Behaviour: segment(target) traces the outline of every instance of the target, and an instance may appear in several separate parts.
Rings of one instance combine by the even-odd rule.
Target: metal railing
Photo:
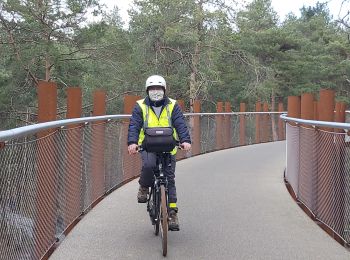
[[[127,136],[129,115],[116,115],[63,120],[38,124],[0,132],[0,259],[40,259],[48,256],[54,247],[80,219],[86,213],[107,194],[132,179],[139,175],[141,163],[139,156],[128,156],[127,151]],[[205,113],[201,114],[186,114],[187,123],[191,131],[193,142],[193,149],[191,153],[178,152],[177,158],[181,159],[208,152],[238,146],[283,139],[284,137],[275,133],[284,133],[284,126],[277,113]]]
[[[292,118],[282,115],[281,118],[286,121],[287,159],[285,178],[292,189],[297,201],[301,203],[313,219],[317,221],[339,241],[345,245],[349,245],[350,241],[350,135],[349,137],[350,123],[345,123],[325,122]]]

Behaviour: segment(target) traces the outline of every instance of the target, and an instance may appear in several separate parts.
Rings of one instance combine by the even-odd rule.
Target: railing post
[[[301,99],[301,110],[300,115],[301,113],[301,119],[312,120],[314,119],[314,98],[313,94],[309,93],[304,93],[306,94],[302,94]]]
[[[57,207],[55,199],[57,195],[57,166],[55,135],[50,135],[55,130],[48,130],[37,134],[39,138],[37,151],[38,164],[36,185],[36,197],[35,242],[35,258],[40,259],[55,241],[56,217]],[[54,82],[39,81],[37,89],[38,93],[38,122],[40,123],[57,120],[57,84]]]
[[[228,115],[226,115],[225,118],[225,136],[224,147],[227,148],[231,147],[233,146],[232,139],[232,116]],[[225,102],[225,112],[227,113],[231,113],[232,111],[231,107],[231,103],[229,102]]]
[[[64,181],[66,198],[65,217],[65,225],[69,225],[76,218],[81,214],[82,210],[81,199],[82,195],[81,190],[82,164],[82,129],[80,125],[72,125],[68,127],[66,139],[66,154],[67,152],[66,160]],[[69,87],[67,90],[67,113],[66,115],[67,119],[76,118],[80,118],[82,114],[82,90],[78,87]]]
[[[289,183],[293,189],[293,193],[292,194],[295,199],[299,198],[298,197],[299,180],[298,179],[300,174],[299,167],[299,135],[295,135],[295,132],[298,133],[291,128],[297,124],[291,123],[286,123],[287,147],[287,160],[286,173],[286,177]],[[288,117],[300,118],[300,113],[301,109],[300,106],[301,104],[299,96],[289,96],[288,99],[287,109]]]
[[[194,116],[193,121],[193,138],[192,143],[193,141],[192,150],[193,155],[197,155],[201,153],[201,133],[200,120],[200,116]],[[199,100],[194,100],[193,106],[194,112],[195,113],[200,113],[201,111],[201,105]]]
[[[240,136],[239,145],[244,146],[242,145],[246,145],[246,119],[245,115],[241,115],[239,116],[240,126]],[[246,104],[244,103],[240,103],[240,111],[241,113],[246,112]]]
[[[223,116],[221,115],[217,115],[216,118],[216,150],[221,150],[223,147]],[[223,113],[223,102],[218,102],[217,105],[217,113]]]
[[[322,220],[329,219],[329,223],[334,223],[334,214],[335,210],[334,205],[334,191],[335,187],[333,185],[334,180],[333,175],[334,162],[330,155],[334,149],[333,140],[333,136],[325,131],[331,131],[334,129],[328,128],[321,128],[321,131],[318,131],[319,144],[318,155],[318,170],[317,193],[318,197],[317,204],[317,209],[316,213],[318,217]],[[334,121],[334,98],[335,94],[333,90],[327,90],[323,89],[320,92],[318,111],[320,121]],[[333,236],[332,230],[327,230],[328,233]]]
[[[269,123],[269,115],[267,113],[269,112],[269,108],[268,103],[264,102],[263,105],[263,112],[265,112],[263,116],[262,137],[262,142],[268,142],[269,140],[269,133],[271,133],[271,127]]]
[[[128,128],[130,121],[129,119],[124,119],[123,122],[122,130],[123,136],[122,141],[120,145],[121,145],[123,153],[123,182],[124,182],[133,178],[139,175],[140,174],[141,166],[141,159],[139,155],[133,156],[129,155],[128,153],[127,146],[127,142]],[[136,105],[136,101],[141,99],[141,97],[139,96],[129,95],[125,95],[124,98],[124,114],[132,114],[132,111],[135,105]]]
[[[301,110],[301,103],[300,96],[289,96],[288,99],[288,117],[299,118],[300,118]]]
[[[260,143],[260,115],[258,114],[256,114],[255,123],[255,142],[256,144]],[[257,101],[259,102],[256,102],[255,111],[257,112],[261,112],[261,102]]]
[[[299,136],[300,139],[299,144],[299,166],[300,164],[298,180],[299,182],[298,195],[299,199],[305,203],[314,212],[316,205],[316,188],[317,165],[315,161],[317,150],[316,148],[317,144],[315,134],[311,126],[304,125],[302,128],[299,128],[300,133]],[[312,93],[306,93],[301,95],[301,101],[300,118],[307,120],[313,120],[314,112],[314,98]]]
[[[91,194],[92,202],[97,203],[99,198],[104,194],[105,186],[104,156],[105,144],[105,122],[100,121],[92,124],[92,155],[91,162],[92,166],[91,187],[92,187]],[[100,116],[105,115],[106,111],[106,93],[101,90],[96,90],[93,94],[93,116]]]
[[[279,117],[278,120],[278,139],[280,140],[284,140],[285,138],[284,134],[285,134],[284,128],[284,124],[283,120],[278,116],[282,115],[280,114],[277,116]],[[278,107],[278,112],[281,113],[284,111],[284,107],[282,102],[279,102]]]

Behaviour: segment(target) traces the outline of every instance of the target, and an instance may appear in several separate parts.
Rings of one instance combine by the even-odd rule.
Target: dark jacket
[[[142,110],[138,103],[137,103],[133,109],[128,131],[128,145],[133,144],[137,144],[139,139],[139,135],[141,130],[143,126],[143,117]],[[191,143],[190,135],[180,106],[176,103],[172,112],[171,118],[172,124],[176,131],[178,135],[180,143],[186,142]],[[149,107],[155,106],[157,107],[162,106],[162,111],[169,102],[169,100],[166,96],[163,100],[156,102],[152,102],[147,96],[144,101],[146,105],[151,106]]]

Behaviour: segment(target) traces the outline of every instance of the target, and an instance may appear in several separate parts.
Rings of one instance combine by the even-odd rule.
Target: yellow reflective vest
[[[168,98],[169,102],[166,106],[162,111],[158,119],[157,115],[154,112],[149,106],[144,103],[145,99],[144,99],[137,101],[137,102],[141,108],[143,116],[144,125],[147,125],[147,127],[172,127],[171,121],[171,117],[176,101],[176,100]],[[140,132],[138,143],[140,145],[141,145],[145,137],[144,131],[143,127]],[[178,137],[175,128],[173,128],[174,132],[173,136],[178,141]],[[176,146],[171,152],[172,155],[176,155],[177,150]]]

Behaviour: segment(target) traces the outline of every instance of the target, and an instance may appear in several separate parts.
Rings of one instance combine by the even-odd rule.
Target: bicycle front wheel
[[[165,188],[162,184],[161,187],[161,210],[160,214],[161,226],[162,247],[163,252],[163,256],[166,256],[167,254],[167,243],[168,225],[168,219],[167,204]]]

